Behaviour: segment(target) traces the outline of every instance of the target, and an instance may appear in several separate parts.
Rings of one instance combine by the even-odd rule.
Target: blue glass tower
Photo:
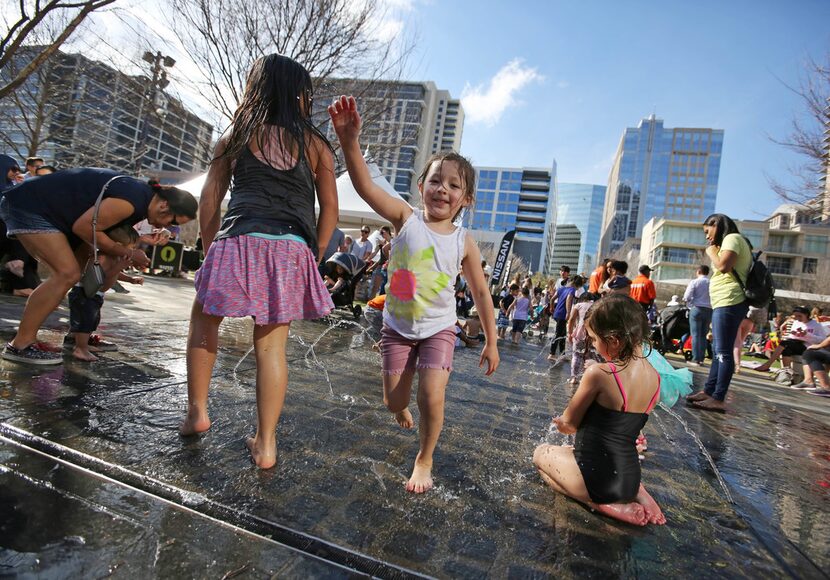
[[[621,248],[628,238],[640,238],[644,224],[653,217],[700,222],[708,215],[714,213],[724,132],[720,130],[704,128],[665,128],[662,120],[653,116],[642,120],[637,128],[627,128],[622,137],[609,178],[603,220],[600,254],[610,254]]]
[[[606,186],[571,183],[559,183],[556,196],[556,220],[555,239],[552,253],[549,254],[547,271],[554,272],[562,265],[569,265],[574,273],[580,272],[587,273],[593,269],[599,258],[596,254],[599,245],[606,192]]]

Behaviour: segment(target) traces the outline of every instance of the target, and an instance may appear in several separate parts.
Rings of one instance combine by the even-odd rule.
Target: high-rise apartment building
[[[0,134],[5,152],[23,157],[36,153],[59,167],[96,166],[134,172],[140,156],[143,172],[168,171],[201,172],[208,166],[212,154],[213,126],[185,107],[183,103],[159,89],[152,91],[152,81],[145,77],[127,75],[107,65],[78,54],[69,54],[58,51],[12,95],[0,101]],[[0,76],[11,75],[15,68],[29,61],[37,51],[24,49],[8,70],[0,71]]]
[[[702,128],[666,128],[661,120],[653,115],[641,121],[637,128],[627,128],[622,136],[609,177],[602,221],[601,254],[613,253],[623,247],[628,238],[640,238],[644,224],[654,217],[664,217],[671,220],[696,221],[700,222],[715,209],[721,154],[724,134],[722,130]]]
[[[361,136],[361,142],[395,190],[408,199],[417,195],[417,177],[429,157],[436,152],[460,149],[464,118],[463,107],[458,99],[453,99],[448,91],[438,89],[433,82],[400,82],[370,81],[355,79],[332,79],[320,86],[315,96],[314,119],[330,139],[336,138],[329,122],[325,107],[338,95],[351,94],[356,96],[364,125]]]
[[[518,168],[476,167],[477,179],[476,200],[474,206],[467,211],[464,218],[464,225],[470,229],[473,236],[479,242],[497,245],[506,231],[516,229],[512,252],[526,260],[532,272],[547,271],[548,257],[553,249],[556,207],[554,202],[556,193],[556,162],[549,168]]]
[[[562,265],[569,265],[573,273],[582,272],[588,273],[595,267],[600,257],[596,254],[600,239],[603,209],[605,204],[606,186],[572,183],[558,183],[556,197],[556,226],[552,253],[548,254],[547,271],[554,272]]]

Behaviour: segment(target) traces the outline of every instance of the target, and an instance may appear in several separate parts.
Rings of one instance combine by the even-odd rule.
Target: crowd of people
[[[625,261],[605,259],[590,276],[576,275],[564,264],[558,278],[536,286],[530,277],[516,277],[505,286],[495,308],[488,282],[489,270],[469,232],[459,225],[459,215],[475,201],[475,172],[468,159],[452,151],[432,155],[417,177],[421,208],[389,195],[372,180],[359,143],[362,121],[354,97],[341,97],[327,108],[355,190],[390,225],[375,233],[363,226],[354,238],[337,229],[338,205],[332,145],[311,120],[312,84],[308,71],[291,58],[271,54],[254,62],[232,124],[217,143],[199,203],[187,192],[100,169],[76,168],[19,181],[20,168],[8,164],[0,214],[10,239],[17,240],[32,257],[49,265],[51,275],[30,292],[17,333],[1,353],[6,360],[39,364],[59,363],[60,354],[37,340],[37,330],[68,292],[72,316],[68,340],[77,358],[93,359],[89,341],[99,319],[103,290],[128,266],[149,264],[134,225],[145,219],[156,229],[198,218],[205,259],[195,278],[196,292],[187,340],[187,409],[180,428],[182,437],[202,433],[212,427],[207,402],[219,344],[219,327],[224,317],[252,317],[256,373],[257,432],[246,441],[253,463],[266,470],[278,463],[276,432],[288,386],[286,346],[291,321],[325,317],[335,306],[332,297],[364,263],[369,285],[365,316],[379,340],[383,402],[401,428],[412,429],[411,394],[416,374],[419,446],[405,489],[416,494],[431,490],[434,453],[443,427],[445,398],[457,345],[482,346],[478,363],[489,377],[500,367],[499,339],[519,344],[528,324],[547,334],[553,318],[550,359],[558,364],[570,356],[574,393],[566,410],[552,422],[561,433],[577,435],[573,446],[539,445],[532,459],[548,486],[609,516],[635,525],[664,524],[665,516],[642,484],[638,453],[646,447],[642,429],[658,401],[669,406],[692,390],[689,370],[675,370],[650,346],[656,291],[649,266],[641,266],[632,281]],[[733,345],[748,308],[730,273],[748,274],[750,248],[728,217],[714,214],[703,225],[714,274],[709,280],[704,266],[689,293],[701,330],[709,308],[715,354],[705,390],[686,399],[695,408],[721,411],[734,367]],[[815,353],[804,358],[808,375],[826,386],[829,338],[814,331]],[[94,247],[101,252],[105,279],[90,292],[85,281]],[[771,353],[789,357],[793,347],[783,343]],[[223,217],[219,207],[230,187],[230,203]],[[333,260],[337,267],[323,271],[320,267]]]

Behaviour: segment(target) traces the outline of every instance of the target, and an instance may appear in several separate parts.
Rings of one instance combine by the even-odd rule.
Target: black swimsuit
[[[634,500],[640,487],[641,473],[635,441],[648,419],[648,415],[658,400],[660,390],[658,373],[658,387],[645,413],[627,412],[627,397],[613,364],[608,363],[623,398],[623,411],[606,408],[594,401],[588,409],[576,434],[574,448],[574,455],[592,501],[598,504],[605,504]]]

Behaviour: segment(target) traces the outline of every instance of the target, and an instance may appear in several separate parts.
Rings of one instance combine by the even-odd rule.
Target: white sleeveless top
[[[413,208],[411,215],[393,240],[388,269],[387,295],[383,318],[386,325],[405,338],[413,340],[425,339],[455,325],[456,319],[454,291],[455,279],[461,269],[467,230],[460,226],[451,234],[440,234],[430,230],[424,220],[422,209]]]

